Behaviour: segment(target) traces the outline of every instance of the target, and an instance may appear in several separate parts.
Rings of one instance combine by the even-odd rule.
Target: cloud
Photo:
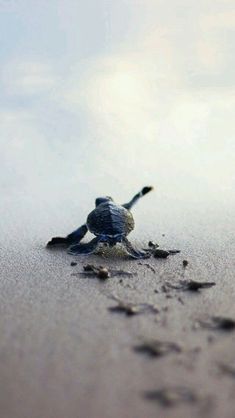
[[[18,58],[10,61],[2,68],[1,76],[3,87],[6,93],[10,95],[25,96],[29,96],[40,95],[46,93],[52,89],[56,86],[58,81],[58,77],[56,73],[55,73],[51,64],[34,60],[27,59],[23,60]]]
[[[138,50],[119,50],[115,53],[88,60],[75,66],[60,91],[61,97],[57,99],[70,111],[78,114],[86,108],[87,124],[92,127],[99,152],[96,159],[106,160],[105,166],[108,174],[113,176],[113,167],[125,177],[131,177],[130,181],[149,181],[150,176],[168,188],[170,180],[177,188],[182,181],[187,194],[194,194],[192,184],[200,184],[200,189],[209,192],[231,190],[233,179],[233,163],[229,156],[233,149],[231,138],[234,132],[230,108],[234,108],[235,102],[234,90],[214,86],[209,93],[206,88],[197,89],[189,84],[187,72],[181,70],[184,59],[178,49],[176,54],[169,34],[158,30],[146,36],[142,43],[138,45]],[[204,71],[203,65],[198,61],[199,68]],[[217,61],[211,63],[213,72]],[[195,51],[197,37],[192,47]],[[97,165],[102,168],[102,162]]]
[[[95,176],[95,187],[102,187],[103,183],[136,188],[139,184],[151,182],[158,184],[176,196],[179,189],[186,195],[196,199],[194,185],[207,192],[232,188],[232,156],[233,119],[231,111],[235,103],[233,94],[234,76],[227,82],[230,57],[225,38],[219,42],[221,30],[230,38],[231,19],[228,14],[220,15],[216,9],[213,19],[208,2],[188,4],[176,1],[171,11],[160,2],[151,1],[151,7],[140,1],[141,7],[136,9],[135,1],[129,3],[128,12],[131,16],[131,27],[118,35],[113,43],[111,32],[107,49],[91,54],[85,58],[74,54],[72,66],[63,64],[63,78],[57,71],[53,61],[17,58],[7,63],[3,70],[3,85],[7,94],[25,97],[24,107],[33,119],[15,118],[14,123],[23,133],[11,146],[12,155],[26,161],[35,176],[46,178],[46,173],[56,173],[62,182],[63,172],[67,179],[73,176],[75,185],[78,171],[86,184],[92,183]],[[110,4],[111,18],[110,26],[112,32],[112,20],[121,18],[124,9],[120,6],[117,18]],[[39,165],[33,166],[29,156],[35,154],[39,157]],[[62,158],[49,150],[53,142],[56,152],[60,147]],[[10,126],[10,122],[5,127],[13,136],[17,129]],[[209,22],[211,30],[208,34],[205,22]],[[134,23],[142,21],[141,29]],[[45,152],[45,163],[43,163],[43,148]],[[30,109],[33,97],[37,98]],[[120,27],[118,19],[114,28]],[[82,125],[81,135],[77,129]]]

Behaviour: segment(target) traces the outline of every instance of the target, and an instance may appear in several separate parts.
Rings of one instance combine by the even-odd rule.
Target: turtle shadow
[[[113,262],[118,260],[121,261],[129,261],[134,259],[126,253],[124,249],[120,246],[110,247],[103,245],[98,248],[97,249],[94,253],[90,254],[84,254],[72,255],[68,253],[69,249],[69,246],[64,244],[60,244],[60,245],[53,246],[49,246],[47,245],[44,247],[46,251],[57,254],[58,253],[66,253],[71,256],[69,257],[74,257],[79,260],[80,258],[81,260],[90,258],[103,259]],[[86,242],[83,243],[86,244]]]

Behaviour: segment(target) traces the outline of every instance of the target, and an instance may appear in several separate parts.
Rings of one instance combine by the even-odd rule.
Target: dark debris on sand
[[[151,357],[156,357],[154,358],[161,357],[167,355],[171,353],[180,353],[182,352],[182,348],[179,344],[172,342],[163,341],[157,340],[146,340],[141,343],[141,344],[137,345],[134,347],[134,351],[145,354]]]
[[[160,249],[158,244],[156,244],[151,241],[148,244],[149,248],[147,249],[146,250],[150,252],[155,258],[166,258],[170,255],[172,255],[180,253],[180,250],[175,249],[169,250]]]
[[[168,282],[166,284],[167,287],[171,289],[177,290],[188,291],[197,292],[198,290],[205,289],[209,288],[217,284],[214,282],[204,282],[192,280],[186,281],[188,280],[180,280],[178,285],[174,285]]]
[[[84,273],[85,272],[91,273],[93,274],[100,279],[106,279],[110,277],[111,275],[109,269],[105,267],[101,266],[96,266],[88,264],[88,265],[83,266]]]
[[[153,251],[153,256],[156,258],[167,258],[170,254],[170,252],[165,250],[159,249],[157,249]]]
[[[149,252],[156,258],[166,258],[170,255],[174,255],[175,254],[180,253],[180,250],[175,249],[169,250],[160,249],[159,246],[159,245],[152,241],[149,241],[148,246],[147,250],[146,248],[145,250]]]
[[[145,266],[149,269],[154,273],[156,273],[156,271],[153,267],[153,265],[152,267],[149,263],[145,263],[139,262],[138,265]]]
[[[83,266],[83,272],[74,273],[71,275],[84,275],[87,277],[96,277],[104,280],[114,276],[121,276],[132,277],[138,273],[121,270],[115,270],[102,266],[97,266],[89,264]]]
[[[108,310],[114,313],[123,313],[129,316],[135,315],[143,313],[152,313],[156,314],[159,313],[159,310],[155,305],[146,303],[132,303],[123,301],[113,296],[112,299],[114,299],[117,303],[117,305],[109,307]]]
[[[113,306],[108,308],[110,312],[124,313],[128,316],[139,314],[141,311],[139,306],[135,304],[122,302],[121,301],[115,306]]]
[[[219,316],[215,316],[205,320],[199,320],[198,322],[201,327],[204,328],[211,330],[219,330],[227,332],[231,332],[235,330],[235,320],[231,318]]]
[[[156,401],[161,405],[165,407],[173,407],[179,404],[184,403],[194,403],[198,402],[199,398],[197,394],[193,391],[188,388],[180,386],[178,387],[167,387],[157,390],[149,391],[145,392],[145,398],[152,401]]]
[[[180,253],[182,251],[175,249],[171,249],[173,250],[168,250],[168,252],[172,255]]]
[[[235,362],[231,363],[233,364],[223,363],[221,363],[218,365],[220,370],[223,374],[231,377],[235,379]]]
[[[159,247],[159,245],[158,244],[153,242],[154,241],[149,241],[148,243],[148,247],[152,249],[155,249]]]

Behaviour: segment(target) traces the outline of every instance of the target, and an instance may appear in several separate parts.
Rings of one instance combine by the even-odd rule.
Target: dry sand
[[[174,214],[162,224],[154,220],[154,211],[151,218],[138,220],[137,230],[130,239],[136,244],[145,246],[150,238],[160,242],[162,248],[179,248],[181,252],[166,259],[132,260],[114,250],[107,254],[73,258],[60,249],[50,251],[43,245],[53,234],[60,222],[56,218],[51,233],[49,225],[53,224],[53,217],[32,232],[30,226],[20,238],[15,231],[11,247],[6,240],[2,253],[0,321],[1,336],[0,343],[0,409],[2,418],[120,418],[192,417],[235,418],[235,374],[230,370],[221,370],[221,362],[227,366],[235,365],[235,332],[203,329],[196,321],[218,315],[235,318],[234,298],[235,294],[233,238],[230,214],[217,213],[207,219],[201,212],[194,220],[190,217],[178,221],[173,231]],[[149,399],[147,393],[171,387],[183,387],[191,391],[180,404],[169,406],[161,405],[158,399]],[[122,269],[138,274],[128,277],[114,276],[105,281],[79,274],[88,262],[98,265],[102,264],[112,269]],[[181,350],[172,350],[164,356],[151,356],[134,348],[147,339],[155,339],[179,344]],[[113,312],[108,309],[117,304],[113,296],[130,303],[147,303],[156,305],[158,312],[146,311],[137,315],[128,316],[121,312]],[[216,286],[195,293],[168,288],[165,283],[177,284],[182,280],[216,281]],[[185,269],[181,263],[185,258],[189,263]],[[76,266],[71,266],[72,261],[78,262]],[[150,223],[148,230],[143,228]]]

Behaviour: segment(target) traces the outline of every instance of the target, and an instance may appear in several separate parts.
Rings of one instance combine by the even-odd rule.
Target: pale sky
[[[83,191],[83,203],[85,207],[90,197],[99,194],[113,194],[120,199],[147,184],[156,185],[159,198],[172,202],[192,200],[234,201],[235,165],[234,125],[235,115],[235,35],[235,9],[233,0],[88,0],[84,1],[74,0],[0,0],[0,86],[1,90],[0,103],[1,191],[6,198],[12,194],[27,197],[38,203],[49,198],[56,201],[70,197],[72,190],[76,197]]]

